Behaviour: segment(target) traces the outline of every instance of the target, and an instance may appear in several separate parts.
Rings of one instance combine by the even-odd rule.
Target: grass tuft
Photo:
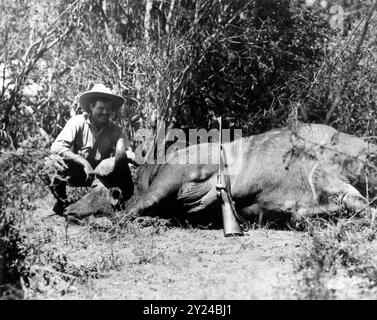
[[[375,236],[377,229],[376,223],[372,225],[369,219],[352,218],[342,218],[335,222],[331,222],[322,220],[315,220],[311,222],[308,231],[311,236],[311,243],[307,251],[301,255],[297,269],[302,275],[298,286],[300,289],[298,295],[299,299],[333,299],[355,297],[355,292],[362,292],[364,288],[372,289],[377,287],[377,260],[374,254],[377,244]],[[336,278],[338,282],[350,284],[349,296],[334,285]]]

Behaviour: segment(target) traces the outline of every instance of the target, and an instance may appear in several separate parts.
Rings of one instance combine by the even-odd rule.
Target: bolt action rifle
[[[216,189],[217,191],[217,196],[221,201],[221,206],[223,223],[224,235],[225,237],[240,236],[244,236],[243,231],[236,219],[237,214],[234,207],[230,194],[230,188],[229,177],[228,175],[224,176],[224,169],[225,165],[224,156],[225,151],[222,144],[222,126],[221,115],[218,119],[219,125],[219,148],[218,161],[219,165],[218,169]]]

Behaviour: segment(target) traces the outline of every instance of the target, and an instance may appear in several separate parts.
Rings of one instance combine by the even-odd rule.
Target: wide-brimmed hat
[[[79,98],[79,104],[84,111],[89,112],[90,112],[89,104],[92,99],[97,98],[104,98],[108,99],[112,101],[112,108],[114,112],[119,110],[119,109],[125,101],[125,99],[119,95],[113,94],[111,90],[104,85],[102,84],[95,84],[92,88],[91,90],[82,93]]]

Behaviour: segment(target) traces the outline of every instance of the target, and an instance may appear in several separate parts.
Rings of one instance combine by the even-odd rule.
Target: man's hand
[[[76,163],[77,165],[82,166],[86,176],[86,182],[90,184],[92,183],[95,177],[95,174],[93,169],[91,165],[85,158],[78,154],[73,153],[71,150],[68,150],[63,153],[64,158],[68,159]]]
[[[92,167],[89,163],[86,163],[84,166],[84,171],[86,175],[86,180],[88,183],[92,183],[95,177],[95,175],[94,171]]]

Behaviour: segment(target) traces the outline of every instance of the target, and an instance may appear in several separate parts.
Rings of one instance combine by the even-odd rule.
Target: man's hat
[[[82,93],[79,98],[79,102],[80,106],[84,111],[89,112],[90,112],[89,104],[92,99],[97,98],[104,98],[108,99],[112,101],[112,108],[114,112],[119,110],[119,109],[125,101],[126,100],[122,97],[118,95],[113,94],[111,90],[102,84],[95,84],[92,88],[91,90]]]

